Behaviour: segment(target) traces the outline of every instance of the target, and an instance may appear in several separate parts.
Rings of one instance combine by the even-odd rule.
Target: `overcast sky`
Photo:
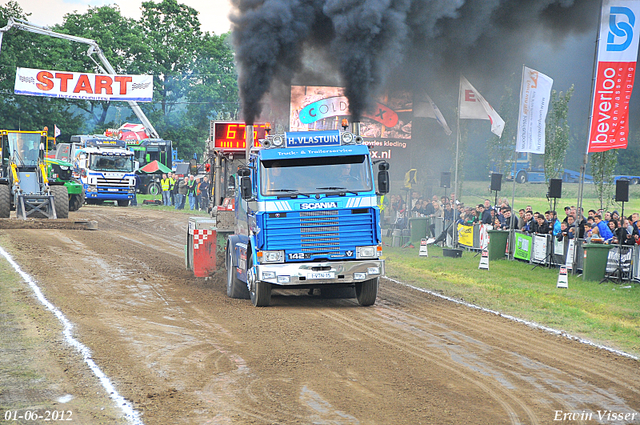
[[[49,26],[62,23],[64,15],[75,11],[85,13],[89,7],[117,4],[123,16],[138,19],[141,15],[140,7],[143,0],[17,0],[20,5],[26,13],[32,13],[28,20],[35,24]],[[230,4],[228,0],[180,0],[179,3],[188,5],[200,12],[199,18],[202,26],[202,30],[221,34],[228,31],[230,27],[228,17],[230,10]],[[5,5],[9,0],[0,0],[1,4]]]

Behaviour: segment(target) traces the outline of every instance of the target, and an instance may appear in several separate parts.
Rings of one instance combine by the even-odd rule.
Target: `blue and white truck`
[[[127,149],[126,141],[99,135],[73,135],[70,144],[62,143],[57,145],[56,159],[61,159],[74,164],[74,176],[80,180],[84,187],[87,204],[100,203],[104,201],[115,201],[120,206],[127,206],[135,193],[135,172],[137,168],[133,152]]]
[[[389,191],[388,163],[381,161],[372,162],[368,146],[363,145],[361,136],[345,131],[333,131],[292,132],[268,136],[260,142],[262,146],[251,150],[245,165],[239,169],[235,209],[235,231],[227,239],[225,264],[227,271],[227,295],[234,298],[250,298],[254,306],[266,306],[270,304],[272,288],[337,289],[354,287],[357,300],[361,306],[374,305],[377,296],[379,277],[384,274],[384,260],[380,259],[382,248],[380,217],[376,193],[383,194]]]

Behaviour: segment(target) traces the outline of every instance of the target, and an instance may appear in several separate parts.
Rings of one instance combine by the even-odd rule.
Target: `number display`
[[[246,124],[239,122],[216,122],[214,125],[214,147],[222,150],[226,152],[243,151],[246,149]],[[254,124],[254,146],[260,147],[259,140],[266,137],[265,124]]]

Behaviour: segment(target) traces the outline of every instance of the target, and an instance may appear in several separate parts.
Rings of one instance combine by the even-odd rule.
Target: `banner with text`
[[[115,75],[69,72],[23,68],[17,68],[14,91],[16,94],[38,96],[105,101],[126,101],[151,102],[153,94],[153,75]]]
[[[538,154],[545,154],[545,142],[546,118],[550,101],[553,80],[546,75],[525,66],[523,69],[518,122],[518,130],[516,144],[516,152],[526,152]]]
[[[600,152],[612,149],[626,149],[628,142],[628,107],[634,82],[640,32],[635,26],[636,20],[640,15],[640,0],[603,0],[602,6],[596,71],[593,96],[588,148],[588,152]]]

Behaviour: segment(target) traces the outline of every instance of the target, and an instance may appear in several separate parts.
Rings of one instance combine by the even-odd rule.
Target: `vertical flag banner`
[[[500,138],[505,125],[505,122],[483,97],[468,81],[465,77],[460,76],[459,105],[459,119],[477,119],[490,120],[491,124],[491,131]]]
[[[546,75],[525,66],[523,71],[518,122],[518,129],[516,141],[516,152],[527,152],[537,154],[544,154],[545,150],[545,136],[546,118],[550,101],[553,80]]]
[[[588,152],[600,152],[612,149],[626,149],[628,142],[628,106],[633,88],[636,67],[640,30],[636,25],[637,19],[640,15],[640,1],[634,0],[603,0],[601,15],[595,84],[593,94],[588,148]]]
[[[54,138],[57,138],[61,133],[60,129],[54,124]]]

